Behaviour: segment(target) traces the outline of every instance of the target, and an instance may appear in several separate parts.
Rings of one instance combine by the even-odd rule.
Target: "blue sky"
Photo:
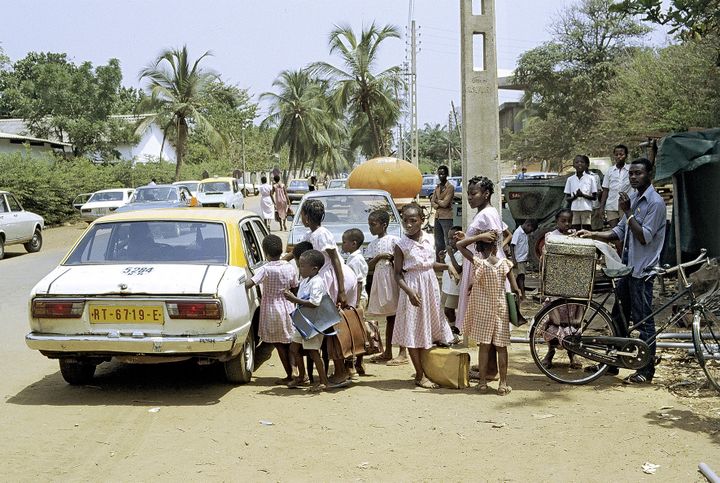
[[[300,68],[318,59],[337,64],[337,59],[329,56],[327,44],[328,34],[335,24],[348,24],[357,29],[372,22],[398,25],[403,33],[408,22],[408,0],[221,0],[201,2],[194,0],[128,0],[117,2],[94,0],[78,0],[50,1],[27,0],[20,2],[7,2],[3,8],[4,24],[0,33],[0,46],[12,60],[22,58],[30,51],[66,52],[76,62],[88,60],[96,64],[103,64],[113,57],[120,59],[125,85],[141,87],[137,74],[164,49],[187,44],[193,58],[210,49],[214,54],[204,65],[220,73],[224,80],[248,89],[255,96],[272,89],[272,82],[282,70]],[[446,123],[451,100],[460,105],[459,0],[416,0],[414,12],[420,35],[420,52],[418,58],[418,115],[420,123]],[[512,69],[520,53],[550,39],[547,25],[560,8],[573,2],[566,0],[496,0],[498,64],[500,69]],[[405,56],[405,38],[388,40],[381,54],[380,68],[403,63]],[[517,98],[516,93],[500,93],[500,102]]]

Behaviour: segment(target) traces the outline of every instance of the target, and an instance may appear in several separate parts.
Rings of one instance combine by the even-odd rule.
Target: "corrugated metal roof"
[[[26,142],[38,142],[47,143],[53,145],[71,147],[73,144],[63,142],[55,141],[16,134],[8,133],[4,132],[0,132],[0,139],[5,139],[18,140]]]

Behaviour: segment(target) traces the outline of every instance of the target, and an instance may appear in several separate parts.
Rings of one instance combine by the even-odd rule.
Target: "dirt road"
[[[33,284],[49,271],[79,234],[82,226],[46,230],[44,250],[37,254],[25,254],[22,248],[10,247],[8,257],[0,262],[0,346],[2,403],[0,421],[4,436],[0,442],[0,473],[6,481],[68,480],[76,481],[183,480],[193,481],[372,480],[610,481],[704,481],[696,469],[701,460],[720,470],[720,397],[706,396],[702,415],[693,410],[694,399],[677,397],[662,387],[662,377],[651,387],[625,387],[618,378],[607,377],[590,386],[572,387],[555,384],[537,372],[526,347],[517,343],[510,349],[512,394],[506,397],[479,394],[474,390],[416,390],[411,381],[412,367],[368,366],[371,376],[360,379],[349,388],[316,395],[272,385],[283,370],[275,356],[258,368],[250,385],[235,387],[223,383],[215,368],[184,363],[153,366],[105,364],[99,368],[94,385],[72,388],[62,380],[56,363],[26,348],[23,337],[27,330],[27,295]],[[644,474],[641,465],[648,462],[660,465],[655,475]]]

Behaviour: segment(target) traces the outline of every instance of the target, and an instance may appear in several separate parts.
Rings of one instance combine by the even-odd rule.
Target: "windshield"
[[[288,186],[288,189],[303,190],[307,190],[309,189],[308,182],[305,180],[291,180]]]
[[[178,201],[177,188],[169,187],[146,187],[144,188],[138,188],[132,198],[130,202],[143,202],[166,201]]]
[[[197,191],[199,183],[196,182],[192,183],[183,183],[178,186],[185,186],[189,191],[193,192]]]
[[[328,188],[331,189],[344,188],[346,184],[346,180],[331,180],[328,185]]]
[[[341,195],[317,197],[311,199],[322,201],[325,208],[325,217],[323,221],[323,225],[336,223],[338,224],[367,225],[368,215],[373,211],[380,209],[386,210],[390,218],[390,223],[398,223],[387,198],[382,195]],[[295,221],[295,225],[302,225],[301,216],[296,216]]]
[[[222,223],[203,223],[188,221],[136,221],[132,222],[117,222],[96,224],[86,233],[67,259],[64,265],[147,263],[188,263],[221,264],[227,263],[226,234]]]
[[[92,195],[89,202],[95,202],[116,201],[123,201],[123,191],[112,191],[110,192],[98,192]]]
[[[231,191],[230,184],[229,182],[221,182],[213,182],[201,183],[199,186],[199,192],[224,192]]]

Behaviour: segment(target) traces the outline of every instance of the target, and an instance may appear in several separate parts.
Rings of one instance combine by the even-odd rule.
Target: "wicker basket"
[[[542,268],[542,290],[544,296],[560,297],[589,300],[592,296],[597,254],[593,240],[564,236],[549,236],[546,242]]]

